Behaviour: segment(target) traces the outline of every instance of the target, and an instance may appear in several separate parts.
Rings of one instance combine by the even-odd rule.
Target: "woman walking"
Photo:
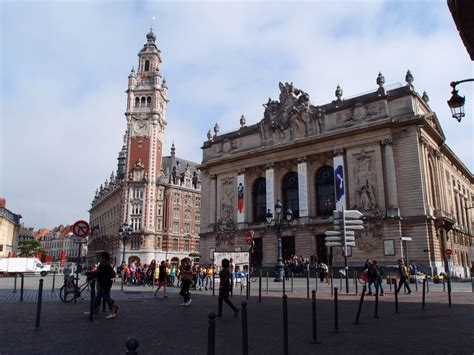
[[[190,297],[190,291],[189,291],[192,281],[192,274],[191,267],[188,263],[184,268],[184,271],[182,272],[181,279],[181,289],[180,294],[183,298],[183,302],[180,306],[188,306],[191,304],[192,300]]]
[[[237,316],[239,314],[239,310],[233,305],[229,298],[230,288],[231,286],[230,281],[231,277],[230,273],[229,268],[230,263],[228,259],[222,259],[222,269],[219,273],[220,282],[218,302],[218,312],[217,317],[222,317],[222,307],[224,301],[234,312],[234,316]]]
[[[166,298],[168,297],[166,294],[167,284],[168,280],[167,279],[167,274],[165,261],[163,261],[160,263],[159,270],[158,283],[158,287],[154,294],[154,297],[157,297],[157,293],[163,285],[164,289],[164,296],[162,297]]]

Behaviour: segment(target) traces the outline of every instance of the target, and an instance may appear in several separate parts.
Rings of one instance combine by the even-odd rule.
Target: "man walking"
[[[400,290],[403,284],[407,290],[408,290],[407,295],[411,294],[411,290],[409,284],[407,280],[409,276],[408,273],[407,269],[404,265],[404,264],[403,260],[399,259],[398,262],[398,271],[400,279],[398,287],[396,291],[398,293]]]
[[[234,312],[234,316],[237,316],[239,314],[239,310],[233,305],[229,298],[230,289],[231,285],[230,279],[231,277],[229,269],[229,265],[230,263],[228,259],[222,259],[222,269],[219,273],[220,282],[218,302],[218,312],[217,317],[222,317],[222,310],[223,302],[229,305],[229,306]]]

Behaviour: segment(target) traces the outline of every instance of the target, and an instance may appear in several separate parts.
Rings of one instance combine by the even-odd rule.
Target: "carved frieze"
[[[353,208],[359,210],[365,214],[371,216],[378,216],[382,214],[377,203],[377,179],[373,152],[367,152],[363,149],[360,154],[355,155],[354,173],[356,190],[355,198],[356,204]]]

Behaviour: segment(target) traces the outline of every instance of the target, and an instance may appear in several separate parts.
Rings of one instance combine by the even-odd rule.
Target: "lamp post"
[[[275,210],[276,218],[274,219],[272,214],[269,208],[266,215],[267,225],[276,235],[278,240],[278,253],[277,260],[275,268],[275,275],[274,282],[282,282],[284,275],[284,268],[282,254],[282,233],[285,229],[289,227],[292,221],[293,213],[289,207],[285,214],[283,219],[282,212],[283,210],[282,205],[278,199],[275,205]]]
[[[458,90],[456,90],[456,86],[461,83],[474,81],[474,77],[473,79],[467,79],[459,81],[454,81],[450,83],[451,86],[453,90],[452,91],[452,96],[447,102],[451,110],[452,116],[453,118],[457,119],[458,122],[461,122],[461,120],[465,115],[464,111],[465,97],[463,97],[458,94]]]
[[[123,247],[122,256],[121,280],[121,291],[123,291],[124,283],[124,276],[125,256],[125,252],[126,244],[130,241],[132,232],[133,230],[132,226],[130,225],[126,222],[124,222],[119,230],[119,235],[121,239]]]

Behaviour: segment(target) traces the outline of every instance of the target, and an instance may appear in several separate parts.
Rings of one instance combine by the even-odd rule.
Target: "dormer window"
[[[149,60],[145,60],[144,71],[149,71],[150,69],[150,62]]]

